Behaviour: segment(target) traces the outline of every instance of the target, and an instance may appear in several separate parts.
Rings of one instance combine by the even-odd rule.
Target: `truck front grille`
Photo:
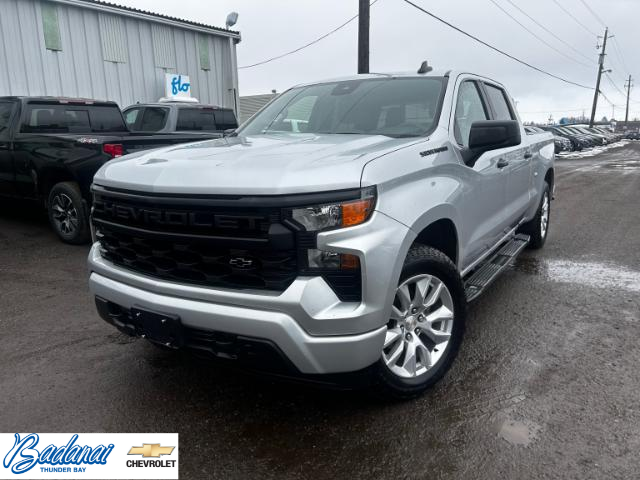
[[[285,210],[271,199],[269,203],[258,197],[210,197],[204,196],[184,197],[153,195],[93,187],[94,201],[92,212],[92,222],[102,257],[121,267],[146,275],[179,283],[234,289],[253,289],[283,293],[298,276],[322,276],[341,301],[361,301],[361,273],[359,268],[348,271],[314,271],[307,266],[307,249],[317,247],[315,234],[303,231],[286,218]]]
[[[115,264],[152,276],[173,281],[238,289],[249,288],[283,291],[295,280],[297,273],[297,260],[295,251],[273,251],[266,249],[257,249],[249,250],[211,244],[205,240],[196,240],[177,242],[153,238],[147,238],[131,233],[119,232],[101,224],[97,229],[103,257]]]

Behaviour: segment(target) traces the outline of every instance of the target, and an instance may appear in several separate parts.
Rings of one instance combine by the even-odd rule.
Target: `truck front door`
[[[507,173],[497,165],[500,156],[495,152],[485,152],[473,165],[464,165],[461,170],[465,186],[464,205],[461,210],[463,231],[461,232],[464,248],[462,263],[463,269],[496,244],[503,235],[506,225],[504,208],[506,195]],[[468,147],[471,125],[475,122],[490,119],[491,112],[476,80],[464,80],[458,88],[453,125],[453,135],[460,152]],[[461,153],[460,162],[464,164]]]

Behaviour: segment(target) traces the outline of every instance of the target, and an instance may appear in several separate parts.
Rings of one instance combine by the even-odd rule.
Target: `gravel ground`
[[[557,163],[557,199],[552,205],[551,232],[544,250],[526,253],[470,308],[468,327],[459,357],[447,377],[421,399],[389,405],[360,392],[332,392],[262,380],[199,362],[186,355],[174,355],[121,335],[97,317],[87,287],[85,264],[88,248],[67,246],[56,240],[39,210],[16,209],[4,200],[0,216],[0,432],[180,432],[180,478],[482,478],[637,478],[640,467],[639,347],[640,329],[640,143],[632,143],[586,158],[561,159]]]

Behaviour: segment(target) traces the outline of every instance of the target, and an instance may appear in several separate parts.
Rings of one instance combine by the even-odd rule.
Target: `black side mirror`
[[[484,153],[488,151],[520,145],[521,143],[521,135],[520,124],[514,120],[491,120],[487,121],[478,121],[473,123],[470,130],[469,139],[469,147],[463,151],[464,160],[467,165],[473,166],[479,157]]]

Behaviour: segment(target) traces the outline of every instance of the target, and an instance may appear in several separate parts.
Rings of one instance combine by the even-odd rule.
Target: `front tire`
[[[47,206],[49,221],[54,231],[63,242],[77,245],[87,243],[90,235],[88,221],[81,195],[78,185],[73,182],[60,182],[53,186],[49,193]]]
[[[453,262],[443,253],[431,247],[416,245],[410,249],[404,264],[387,328],[387,333],[380,360],[375,366],[376,386],[384,396],[399,399],[407,399],[417,396],[441,379],[450,367],[457,353],[463,336],[466,314],[466,298],[463,283]]]

